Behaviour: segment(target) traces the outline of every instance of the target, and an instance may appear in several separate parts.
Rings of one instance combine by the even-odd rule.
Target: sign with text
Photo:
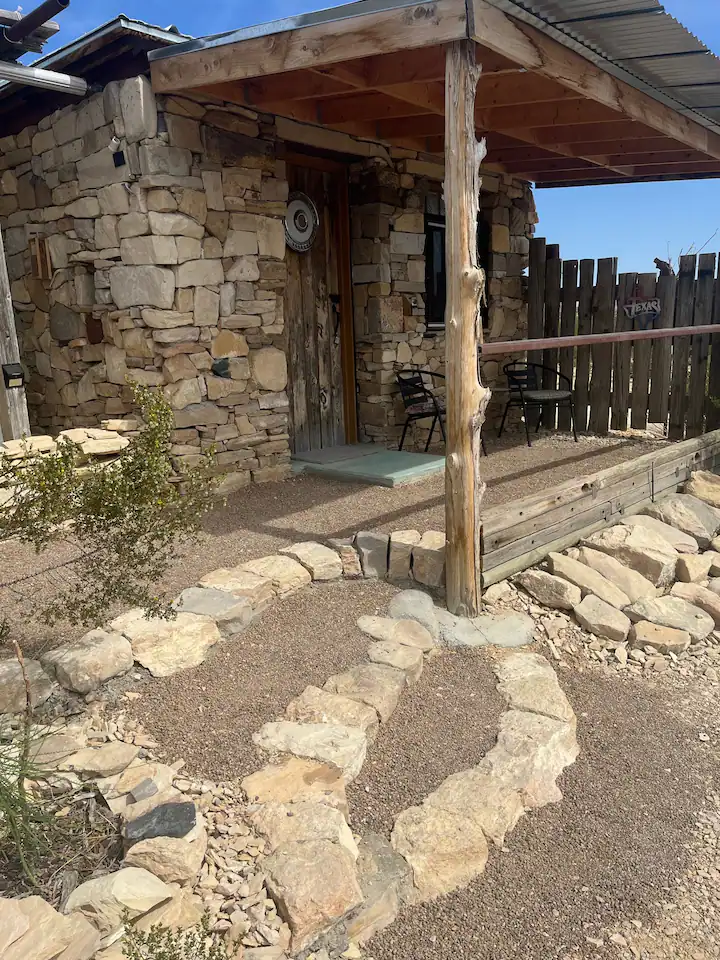
[[[653,329],[661,313],[661,302],[659,298],[645,298],[633,297],[626,302],[623,306],[624,313],[628,319],[632,320],[634,329],[641,330]]]

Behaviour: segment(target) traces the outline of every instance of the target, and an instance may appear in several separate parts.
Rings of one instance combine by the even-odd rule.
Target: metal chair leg
[[[442,437],[444,442],[447,443],[446,431],[444,421],[442,414],[438,414],[438,419]]]
[[[540,426],[542,425],[543,419],[543,414],[544,412],[541,406],[535,430],[535,434],[539,433]]]
[[[524,400],[522,405],[523,409],[526,437],[528,447],[531,447],[528,418],[528,410]]]
[[[569,402],[571,417],[571,424],[574,440],[575,442],[579,442],[578,441],[576,430],[574,400],[571,398]]]
[[[486,458],[488,455],[484,439],[481,433],[481,446],[483,454]]]
[[[500,427],[498,433],[498,439],[500,438],[503,432],[505,424],[508,411],[511,405],[511,401],[508,401],[505,408],[501,421]]]
[[[433,419],[430,430],[425,447],[425,452],[428,452],[434,431],[437,420],[437,414]]]
[[[398,450],[401,451],[403,447],[409,425],[411,421],[410,416],[406,420],[403,430]]]

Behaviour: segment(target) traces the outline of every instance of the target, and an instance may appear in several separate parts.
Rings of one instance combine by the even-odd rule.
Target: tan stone
[[[124,864],[145,869],[166,883],[185,883],[194,879],[200,871],[207,846],[207,833],[202,829],[199,836],[191,842],[181,838],[157,837],[140,841],[132,846],[125,857]]]
[[[368,647],[368,657],[372,663],[384,664],[404,672],[409,682],[416,682],[422,673],[423,665],[423,655],[421,650],[392,641],[377,641]]]
[[[174,409],[182,409],[192,404],[200,403],[202,400],[202,392],[199,378],[196,377],[188,380],[181,380],[165,386],[163,392],[165,397]]]
[[[695,538],[660,520],[645,514],[637,514],[626,518],[621,521],[623,525],[631,527],[640,526],[659,536],[670,544],[681,554],[697,554],[699,549]]]
[[[374,740],[378,729],[378,717],[376,711],[368,705],[346,697],[337,695],[310,685],[297,697],[288,704],[285,715],[288,720],[305,723],[327,723],[359,728],[366,736],[369,741]]]
[[[131,669],[133,662],[132,652],[129,642],[119,634],[97,629],[86,634],[76,643],[53,649],[43,656],[42,664],[51,668],[55,676],[65,688],[84,694],[96,689],[104,682]]]
[[[242,565],[242,569],[271,581],[278,597],[285,597],[295,592],[312,581],[311,575],[300,563],[288,556],[274,555],[246,562]]]
[[[593,594],[587,594],[581,602],[574,607],[575,616],[581,626],[594,635],[619,643],[625,642],[630,626],[630,621],[626,615],[616,608]]]
[[[120,247],[122,262],[128,264],[174,264],[178,262],[178,253],[174,237],[156,236],[138,236],[120,241]]]
[[[90,960],[99,945],[97,933],[88,943],[85,927],[77,924],[75,918],[64,917],[39,896],[30,896],[14,901],[18,910],[27,923],[24,933],[11,941],[2,954],[2,960],[55,960],[63,955],[64,951],[73,944],[73,940],[78,937],[84,950],[76,953],[77,960]],[[22,927],[22,921],[16,917],[12,924],[15,931]],[[4,928],[0,928],[0,941],[9,932]]]
[[[664,655],[671,653],[677,654],[683,652],[690,645],[691,639],[690,635],[685,631],[645,621],[641,621],[632,625],[629,637],[630,647],[643,649],[647,647],[651,647]]]
[[[487,839],[502,848],[506,834],[512,830],[525,811],[519,792],[505,785],[496,778],[475,768],[471,768],[450,776],[423,803],[424,808],[437,808],[463,815],[480,826]]]
[[[7,713],[17,713],[26,709],[26,690],[22,670],[15,659],[7,659],[0,662],[0,714]],[[27,658],[24,663],[30,687],[32,704],[35,706],[43,704],[58,687],[42,668],[38,661]]]
[[[257,812],[252,815],[251,820],[254,829],[267,840],[270,854],[288,842],[306,843],[311,841],[326,840],[342,845],[356,861],[359,853],[357,845],[343,815],[339,810],[321,802],[302,801],[297,803],[288,804],[273,802],[263,804]]]
[[[181,288],[195,286],[208,286],[220,284],[224,281],[224,274],[221,260],[200,260],[190,260],[178,265],[176,276],[177,286]]]
[[[120,239],[136,237],[147,233],[149,229],[149,223],[147,214],[139,212],[130,212],[119,218],[118,225],[118,235]],[[124,190],[123,185],[114,185],[119,186]]]
[[[172,620],[157,618],[146,619],[143,610],[136,608],[112,621],[110,627],[126,636],[130,641],[135,659],[149,670],[154,677],[166,676],[203,662],[209,649],[222,638],[216,624],[209,618],[181,612]]]
[[[646,620],[656,624],[682,630],[688,632],[695,642],[701,640],[708,636],[714,629],[714,622],[712,617],[699,608],[694,606],[675,594],[668,596],[653,598],[644,598],[637,601],[625,610],[627,614],[633,622]]]
[[[199,580],[199,586],[227,591],[240,598],[249,598],[255,608],[264,607],[275,595],[272,579],[258,575],[247,570],[242,567],[234,568],[221,568],[211,572]]]
[[[697,581],[706,579],[708,575],[713,562],[713,555],[709,553],[681,556],[678,560],[676,567],[676,579],[684,583],[691,583]]]
[[[246,231],[239,231],[231,229],[228,233],[224,244],[223,257],[237,257],[256,254],[258,253],[258,238],[256,234]]]
[[[417,621],[365,615],[358,619],[357,625],[360,630],[376,640],[393,642],[416,648],[424,652],[431,650],[436,645],[435,641],[427,628]]]
[[[715,624],[716,629],[720,628],[720,596],[713,591],[695,583],[675,583],[671,590],[671,595],[681,598],[711,616]]]
[[[296,756],[312,759],[335,766],[342,770],[347,782],[357,778],[365,759],[367,747],[367,741],[363,732],[357,728],[325,723],[313,724],[282,720],[266,723],[252,738],[255,745],[271,753],[290,753]]]
[[[570,723],[574,721],[575,714],[566,696],[560,687],[556,673],[548,661],[538,654],[519,652],[502,657],[496,664],[495,671],[499,681],[498,690],[511,708],[539,714],[561,721]]]
[[[411,560],[413,547],[421,541],[421,534],[415,530],[399,530],[391,533],[390,538],[388,569],[388,579],[401,581],[410,579]]]
[[[204,226],[195,220],[181,213],[165,213],[150,211],[148,215],[148,222],[152,233],[165,236],[180,235],[191,237],[201,240],[204,235]]]
[[[106,777],[121,773],[138,755],[139,748],[121,741],[111,741],[96,747],[87,747],[75,753],[58,763],[58,769]]]
[[[702,549],[707,549],[720,529],[720,511],[709,505],[704,501],[688,494],[670,494],[650,504],[643,512],[673,526],[694,538]]]
[[[337,579],[342,576],[342,565],[339,555],[333,550],[317,542],[309,541],[294,544],[289,547],[281,549],[280,553],[292,557],[304,566],[310,574],[313,580],[320,581],[327,581]]]
[[[425,532],[418,543],[412,548],[412,567],[414,579],[420,583],[435,588],[441,587],[445,581],[445,536],[444,532],[430,530]]]
[[[296,803],[306,800],[319,801],[334,807],[347,814],[347,802],[345,792],[345,782],[341,771],[336,767],[303,758],[291,757],[283,763],[268,765],[243,780],[241,785],[250,802],[268,803],[274,801],[280,803]]]
[[[690,494],[716,508],[720,508],[720,477],[713,473],[706,471],[696,471],[692,475],[689,481],[685,484],[684,491],[686,494]]]
[[[620,524],[594,534],[582,541],[582,545],[605,553],[641,574],[656,586],[663,587],[673,582],[678,554],[674,547],[665,540],[648,529],[640,527],[628,527]]]
[[[241,334],[236,333],[231,330],[221,330],[213,340],[211,347],[211,356],[216,359],[228,357],[244,357],[249,355],[249,349],[246,338]]]
[[[220,299],[218,294],[204,287],[197,287],[195,290],[194,303],[194,320],[195,324],[200,326],[211,325],[217,325],[219,318],[219,303]]]
[[[4,955],[5,949],[25,934],[29,928],[29,920],[26,914],[20,909],[19,901],[12,899],[0,898],[0,956]]]
[[[324,685],[325,690],[368,704],[376,710],[382,722],[386,722],[394,711],[407,684],[407,678],[404,672],[387,666],[376,664],[356,666],[343,673],[331,676]]]
[[[514,580],[539,603],[550,608],[563,609],[572,609],[580,603],[582,596],[580,588],[561,577],[555,576],[540,570],[532,569],[520,573]]]
[[[263,389],[275,392],[284,390],[287,385],[287,360],[285,352],[274,347],[264,347],[259,350],[253,351],[250,356],[252,375],[258,386]]]
[[[599,551],[583,547],[579,550],[579,560],[598,572],[620,589],[633,602],[643,596],[655,596],[657,591],[654,585],[640,574],[611,556]]]
[[[65,913],[76,911],[84,916],[104,935],[112,933],[120,927],[123,914],[126,910],[131,918],[141,915],[172,896],[172,889],[147,871],[136,867],[128,867],[101,877],[84,882],[71,893],[66,903]]]
[[[119,309],[135,306],[150,306],[166,309],[172,309],[175,287],[175,280],[172,270],[149,265],[133,266],[122,265],[110,268],[109,273],[111,294],[114,302]]]
[[[601,574],[584,564],[567,556],[551,552],[548,556],[552,573],[565,579],[579,587],[583,595],[591,594],[619,609],[630,604],[630,599],[626,594]]]

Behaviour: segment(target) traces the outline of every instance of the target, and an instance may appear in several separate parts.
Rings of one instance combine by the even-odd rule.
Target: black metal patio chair
[[[445,375],[428,370],[416,369],[404,369],[397,372],[396,378],[401,394],[406,414],[406,420],[398,449],[402,450],[409,425],[415,421],[432,417],[432,423],[425,447],[425,453],[429,448],[436,424],[439,424],[443,440],[446,442],[445,420],[446,412],[445,400],[435,392],[434,379],[445,381]],[[482,452],[487,456],[484,440],[481,436]],[[428,386],[425,378],[429,378],[433,386]]]
[[[535,430],[537,434],[542,423],[546,405],[552,405],[557,407],[566,406],[570,409],[571,423],[574,440],[578,441],[576,432],[574,402],[571,379],[564,374],[552,368],[542,364],[518,361],[504,365],[503,370],[507,378],[509,390],[509,397],[502,418],[498,434],[498,439],[502,434],[510,407],[519,407],[523,409],[527,446],[531,447],[528,412],[532,408],[540,408],[540,413]],[[540,384],[542,379],[541,374],[546,371],[559,379],[560,389],[541,388]]]

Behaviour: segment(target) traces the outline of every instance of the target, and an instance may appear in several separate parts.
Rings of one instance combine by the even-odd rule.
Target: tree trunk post
[[[446,213],[446,378],[447,398],[446,495],[446,592],[448,609],[455,614],[470,617],[479,614],[481,595],[481,536],[480,505],[486,486],[480,479],[481,430],[490,393],[479,380],[478,348],[482,340],[480,305],[485,286],[484,272],[479,268],[477,254],[477,224],[480,183],[479,166],[486,153],[485,141],[478,142],[475,133],[475,96],[481,69],[476,63],[474,41],[460,40],[447,46],[445,89],[445,171],[444,194]]]
[[[0,364],[20,363],[20,355],[15,325],[11,291],[4,251],[2,234],[0,230]],[[0,439],[19,439],[30,434],[30,427],[24,387],[10,389],[6,389],[0,371]]]

